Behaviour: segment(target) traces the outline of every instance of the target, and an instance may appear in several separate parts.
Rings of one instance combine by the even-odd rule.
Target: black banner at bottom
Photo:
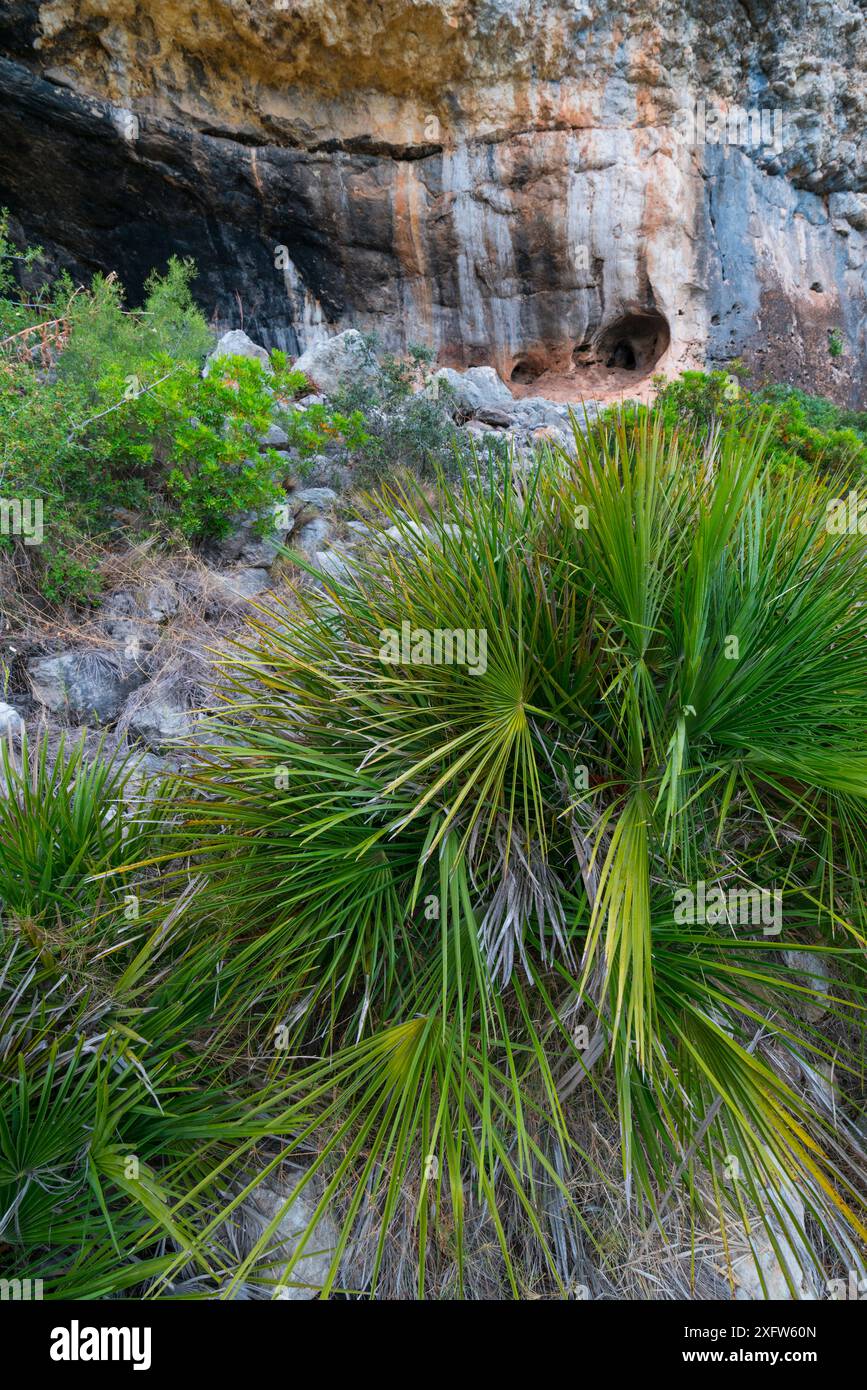
[[[16,1358],[16,1371],[33,1370],[50,1382],[100,1378],[102,1372],[143,1376],[187,1371],[255,1374],[286,1361],[288,1335],[297,1354],[299,1335],[317,1339],[309,1343],[309,1352],[338,1364],[344,1351],[355,1369],[366,1363],[365,1374],[393,1379],[394,1367],[370,1359],[370,1348],[380,1346],[384,1321],[400,1336],[418,1315],[422,1337],[442,1336],[444,1317],[471,1315],[473,1338],[463,1344],[477,1346],[479,1364],[497,1363],[501,1348],[515,1347],[514,1332],[553,1328],[547,1319],[554,1317],[559,1335],[570,1340],[559,1345],[560,1356],[592,1354],[595,1363],[604,1358],[611,1371],[637,1373],[641,1381],[682,1370],[687,1378],[702,1378],[707,1370],[761,1367],[771,1379],[779,1372],[801,1367],[825,1376],[858,1365],[866,1329],[862,1299],[800,1303],[570,1301],[559,1304],[510,1304],[508,1337],[485,1335],[486,1306],[497,1323],[496,1306],[426,1303],[302,1302],[108,1301],[88,1303],[0,1301],[0,1328],[5,1350]],[[357,1340],[334,1340],[334,1332],[351,1328]]]

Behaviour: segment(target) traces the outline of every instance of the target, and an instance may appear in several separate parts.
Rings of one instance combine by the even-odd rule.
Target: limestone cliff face
[[[243,322],[255,337],[296,350],[348,325],[376,331],[385,345],[428,342],[452,365],[491,363],[518,384],[550,371],[581,377],[616,367],[634,373],[743,356],[758,374],[795,380],[854,404],[867,404],[867,122],[866,0],[356,0],[57,0],[4,0],[0,22],[0,197],[31,236],[76,269],[113,268],[136,293],[149,269],[174,252],[197,257],[201,302],[224,323]],[[829,329],[840,332],[843,356],[828,353]]]

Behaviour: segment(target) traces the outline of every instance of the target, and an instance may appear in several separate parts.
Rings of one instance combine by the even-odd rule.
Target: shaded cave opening
[[[667,320],[656,310],[632,311],[620,317],[607,326],[599,335],[596,345],[597,361],[608,370],[619,370],[638,373],[645,375],[652,370],[669,346],[670,332]]]
[[[542,375],[545,369],[543,365],[528,357],[522,357],[515,362],[510,373],[509,380],[511,384],[519,386],[530,385]]]
[[[603,324],[580,340],[526,343],[512,359],[492,350],[487,352],[478,344],[466,355],[455,353],[453,357],[460,370],[461,358],[471,366],[493,365],[516,397],[540,395],[556,399],[577,399],[584,393],[620,393],[637,389],[639,383],[649,376],[670,346],[671,335],[667,318],[655,308],[632,308]]]

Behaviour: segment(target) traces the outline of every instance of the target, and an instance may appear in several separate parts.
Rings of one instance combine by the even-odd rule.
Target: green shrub
[[[741,364],[735,361],[728,372],[720,371],[706,372],[694,370],[684,372],[681,377],[669,382],[662,378],[655,379],[660,387],[654,406],[662,415],[667,428],[685,425],[691,428],[708,429],[716,420],[723,420],[728,424],[743,422],[746,413],[745,394],[740,379],[743,372]]]
[[[351,450],[363,450],[369,441],[359,412],[344,414],[322,406],[302,414],[292,402],[305,387],[304,375],[289,370],[284,353],[272,353],[272,375],[251,359],[219,359],[206,379],[201,376],[202,360],[213,338],[191,295],[192,263],[171,258],[165,276],[151,275],[141,310],[127,310],[117,278],[96,276],[89,289],[75,288],[67,276],[26,295],[18,289],[10,268],[17,254],[9,241],[6,219],[0,217],[0,322],[8,338],[0,350],[0,496],[41,500],[44,508],[44,541],[27,553],[20,538],[0,535],[0,553],[18,547],[19,572],[26,576],[28,559],[42,593],[50,602],[91,601],[99,592],[99,541],[118,507],[140,514],[143,530],[155,521],[195,542],[225,535],[238,512],[261,511],[264,519],[284,492],[287,461],[275,451],[260,452],[257,439],[279,415],[299,456],[293,470],[303,475],[307,460],[329,443],[342,438]],[[30,268],[39,261],[36,250],[20,256]]]
[[[57,374],[62,379],[86,385],[94,394],[94,399],[105,400],[102,383],[108,372],[120,380],[146,373],[152,360],[158,358],[177,363],[200,363],[213,344],[213,334],[193,301],[189,287],[196,273],[192,262],[171,257],[164,277],[153,273],[146,284],[146,296],[141,310],[131,313],[124,308],[123,289],[116,277],[95,275],[87,293],[74,294],[72,283],[64,277],[55,288],[55,302],[59,311],[68,301],[69,339],[58,358]]]
[[[831,401],[821,397],[812,396],[794,387],[784,384],[765,386],[758,394],[761,401],[797,413],[799,418],[809,427],[826,433],[840,427],[843,421],[844,412]]]
[[[346,436],[346,456],[362,484],[380,482],[405,472],[431,481],[439,471],[453,472],[459,460],[468,456],[465,437],[456,429],[449,410],[449,390],[445,387],[436,399],[412,389],[418,383],[423,370],[433,359],[432,350],[413,344],[406,360],[385,353],[380,359],[381,375],[377,387],[361,382],[347,384],[334,395],[332,405],[358,423],[358,433]],[[369,341],[372,347],[375,341],[371,335]]]
[[[341,439],[351,456],[364,451],[370,439],[363,411],[356,408],[344,411],[325,404],[320,403],[307,406],[304,411],[288,409],[281,418],[288,434],[290,445],[300,453],[302,459],[310,459],[325,447]]]
[[[767,387],[759,393],[757,400],[774,408],[774,446],[780,456],[793,461],[818,466],[827,473],[847,472],[856,482],[867,474],[867,417],[859,413],[846,411],[826,399],[812,396],[787,386]]]
[[[39,250],[19,254],[9,241],[6,217],[0,218],[0,323],[16,334],[0,347],[0,481],[3,496],[43,501],[45,540],[24,554],[35,570],[42,593],[52,602],[91,600],[99,590],[98,553],[93,544],[110,521],[113,507],[149,505],[155,496],[152,482],[129,471],[123,450],[118,457],[118,414],[124,410],[136,379],[157,356],[179,373],[196,371],[213,338],[191,296],[192,264],[172,259],[165,276],[152,275],[141,311],[126,311],[117,279],[95,276],[90,290],[75,289],[66,275],[37,289],[19,290],[9,268],[19,258],[30,268],[38,264]],[[8,551],[21,541],[4,535],[0,547]]]
[[[742,366],[735,362],[730,372],[687,371],[671,383],[659,378],[659,389],[653,408],[661,415],[668,433],[677,428],[708,430],[714,425],[744,430],[755,420],[768,420],[771,431],[769,450],[780,467],[817,468],[830,475],[844,473],[855,482],[867,476],[867,417],[862,413],[845,411],[830,401],[781,384],[750,392],[741,384]],[[614,418],[615,411],[608,411],[608,418]],[[648,408],[639,407],[639,415]]]
[[[12,243],[9,232],[9,214],[7,209],[0,209],[0,338],[4,349],[16,350],[18,344],[11,340],[34,323],[34,311],[45,305],[45,317],[50,319],[50,288],[46,286],[23,293],[21,287],[21,279],[29,277],[42,255],[39,247],[19,249]]]
[[[101,427],[116,477],[159,495],[181,533],[193,539],[221,536],[231,528],[233,512],[265,509],[281,496],[280,473],[285,465],[274,449],[259,453],[257,438],[271,423],[272,389],[257,359],[223,357],[215,360],[207,377],[202,377],[198,363],[174,363],[165,355],[140,366],[127,401]],[[100,390],[110,400],[124,397],[124,377],[118,372],[102,381]]]
[[[31,366],[10,363],[0,377],[0,489],[5,498],[16,497],[42,500],[44,511],[44,543],[25,550],[23,556],[37,567],[42,589],[50,594],[56,580],[67,570],[72,583],[67,597],[74,600],[86,597],[98,582],[95,566],[80,558],[82,541],[92,531],[98,529],[110,495],[105,460],[100,449],[88,449],[69,432],[75,419],[84,417],[89,406],[86,388],[64,381],[45,386]],[[0,537],[0,554],[11,551],[20,541],[10,535]]]

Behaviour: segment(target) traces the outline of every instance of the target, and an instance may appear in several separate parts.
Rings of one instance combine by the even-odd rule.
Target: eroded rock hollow
[[[626,388],[655,371],[743,358],[755,375],[799,383],[853,405],[866,405],[867,43],[863,0],[652,0],[202,0],[195,5],[166,0],[6,0],[0,18],[0,195],[24,234],[76,272],[116,269],[135,298],[148,272],[174,252],[197,258],[199,298],[222,327],[243,325],[260,341],[298,351],[347,326],[375,331],[384,347],[430,344],[444,365],[493,365],[518,393],[560,376],[589,391],[611,375]]]

